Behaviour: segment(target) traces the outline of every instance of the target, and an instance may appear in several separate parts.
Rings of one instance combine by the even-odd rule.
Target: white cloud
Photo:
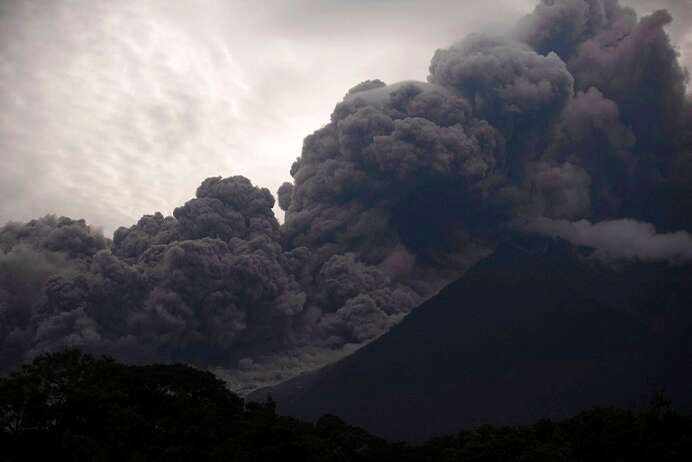
[[[193,195],[197,185],[207,176],[242,174],[273,191],[289,177],[290,164],[300,154],[303,137],[327,122],[333,106],[349,87],[372,76],[394,81],[410,77],[423,78],[434,47],[446,45],[460,28],[450,24],[468,24],[478,13],[457,21],[447,17],[447,28],[419,27],[419,19],[408,15],[418,7],[412,3],[373,8],[306,2],[226,2],[221,0],[164,2],[61,0],[53,1],[3,1],[0,27],[0,154],[4,170],[0,176],[0,222],[30,219],[48,212],[84,218],[109,232],[119,225],[128,225],[143,214],[159,210],[167,213]],[[391,7],[399,12],[392,18],[386,14]],[[422,32],[416,36],[406,35],[415,28]]]
[[[208,176],[241,174],[273,191],[288,178],[291,162],[300,154],[303,137],[327,122],[334,105],[352,85],[375,77],[390,83],[408,79],[425,80],[432,51],[476,30],[500,32],[533,7],[534,0],[400,1],[323,1],[311,0],[254,2],[242,0],[180,0],[176,1],[92,0],[11,0],[0,3],[0,192],[0,221],[26,220],[49,212],[84,218],[109,232],[119,225],[129,225],[143,214],[159,210],[166,213],[192,196],[200,181]],[[641,9],[674,0],[634,0]],[[689,29],[678,24],[673,35],[684,38]]]
[[[624,219],[592,223],[587,220],[580,220],[575,222],[542,218],[530,224],[527,228],[541,234],[559,237],[577,245],[589,247],[595,249],[597,256],[607,260],[619,259],[630,260],[683,262],[692,259],[692,234],[685,231],[680,231],[672,233],[657,233],[655,227],[651,224],[629,219]]]

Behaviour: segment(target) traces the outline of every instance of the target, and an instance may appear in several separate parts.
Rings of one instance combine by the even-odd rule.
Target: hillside
[[[281,404],[280,411],[309,420],[328,412],[342,417],[348,422],[388,438],[418,440],[480,424],[524,424],[540,418],[562,418],[595,405],[613,405],[635,408],[642,406],[658,390],[664,389],[683,408],[692,405],[688,391],[692,385],[692,283],[690,266],[632,263],[609,265],[587,258],[586,252],[559,240],[523,237],[502,243],[494,254],[417,309],[386,335],[337,364],[267,390],[260,390],[255,397],[270,392]]]

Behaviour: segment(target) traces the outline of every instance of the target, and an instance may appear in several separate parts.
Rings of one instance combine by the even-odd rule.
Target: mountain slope
[[[271,393],[284,406],[279,410],[307,419],[327,413],[338,415],[348,422],[389,438],[418,440],[477,424],[520,424],[547,417],[559,419],[594,405],[640,406],[648,401],[656,390],[664,388],[677,404],[687,407],[692,403],[687,391],[692,383],[692,280],[690,268],[660,264],[626,264],[615,268],[582,257],[578,250],[562,241],[523,237],[501,245],[495,253],[416,310],[390,332],[339,363],[256,394]]]

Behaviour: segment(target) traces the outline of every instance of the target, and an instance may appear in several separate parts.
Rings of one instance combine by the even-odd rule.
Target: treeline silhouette
[[[657,396],[647,410],[637,413],[620,409],[593,409],[561,422],[541,421],[531,426],[515,427],[482,427],[431,440],[421,446],[390,442],[348,425],[335,416],[324,416],[312,424],[277,415],[275,403],[269,397],[265,403],[244,402],[211,373],[180,365],[131,366],[119,363],[108,357],[96,357],[73,349],[40,356],[8,377],[0,379],[0,461],[56,460],[91,461],[432,461],[517,462],[604,461],[692,461],[692,419],[676,413],[662,396]]]

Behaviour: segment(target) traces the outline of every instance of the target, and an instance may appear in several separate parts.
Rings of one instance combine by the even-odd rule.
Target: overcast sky
[[[299,155],[303,137],[326,123],[334,105],[350,87],[366,79],[379,78],[389,83],[407,79],[425,80],[432,52],[474,31],[502,32],[535,5],[533,0],[396,1],[392,0],[329,1],[115,0],[0,0],[0,224],[12,219],[22,221],[50,213],[85,219],[110,233],[119,225],[130,225],[144,213],[168,212],[191,197],[204,177],[242,174],[273,192],[289,178],[290,164]],[[628,2],[643,12],[667,6],[678,19],[670,30],[687,62],[692,55],[692,0],[635,0]]]

